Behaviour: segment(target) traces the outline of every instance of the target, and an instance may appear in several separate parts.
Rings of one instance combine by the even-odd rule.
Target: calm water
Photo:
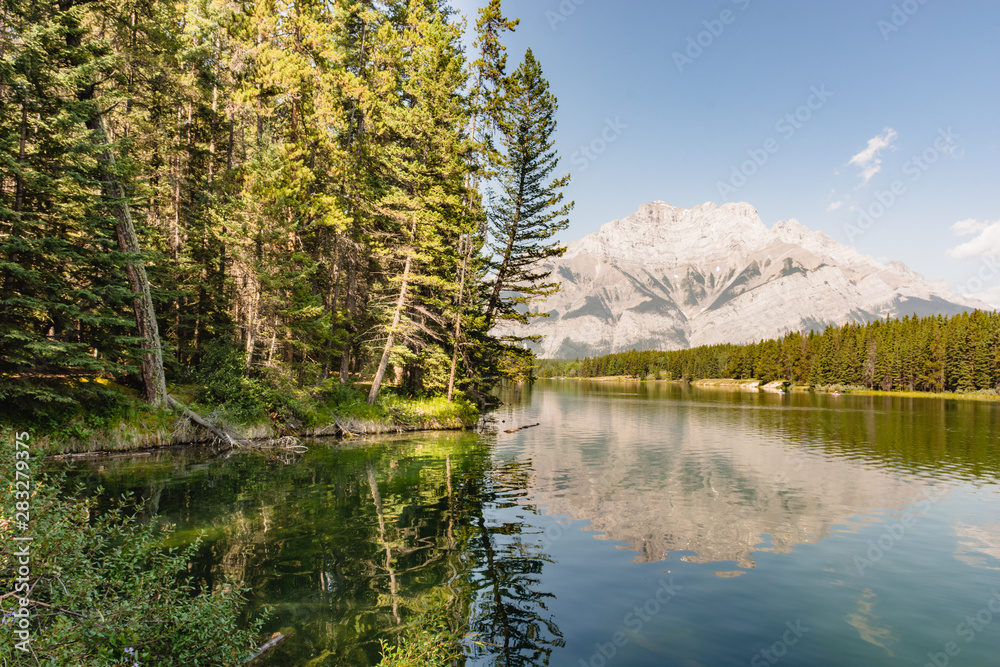
[[[81,468],[79,475],[115,494],[128,487],[150,500],[149,512],[177,525],[179,543],[204,530],[205,540],[194,574],[210,582],[237,575],[254,588],[250,614],[266,604],[274,611],[266,629],[293,633],[271,660],[272,665],[366,665],[378,662],[380,640],[393,642],[402,622],[424,607],[444,608],[478,640],[467,645],[467,665],[978,665],[1000,665],[1000,404],[917,399],[743,393],[660,385],[550,381],[508,396],[489,433],[431,434],[350,444],[312,443],[308,454],[240,453],[223,460],[174,455],[104,463],[105,469]],[[542,425],[509,435],[503,429],[538,422]]]

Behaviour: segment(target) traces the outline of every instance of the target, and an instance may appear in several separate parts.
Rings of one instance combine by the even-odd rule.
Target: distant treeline
[[[975,311],[954,316],[916,317],[828,327],[822,332],[793,332],[781,338],[744,345],[723,344],[676,351],[631,351],[575,361],[547,360],[541,362],[538,377],[596,377],[623,376],[680,380],[715,378],[757,379],[766,382],[785,380],[796,384],[823,385],[852,385],[884,390],[949,391],[979,391],[1000,389],[1000,313]]]

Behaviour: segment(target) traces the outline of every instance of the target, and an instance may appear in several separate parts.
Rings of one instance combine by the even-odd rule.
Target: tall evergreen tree
[[[520,21],[507,19],[502,12],[500,0],[490,0],[487,6],[480,9],[476,27],[477,39],[474,45],[478,50],[479,56],[472,66],[471,114],[469,135],[472,143],[469,159],[467,213],[479,223],[474,233],[462,237],[462,257],[454,327],[454,341],[447,393],[448,400],[453,400],[462,336],[462,323],[465,317],[478,322],[477,315],[483,305],[475,299],[475,290],[467,297],[467,283],[481,283],[490,265],[481,258],[486,241],[486,217],[477,188],[480,179],[488,179],[494,174],[492,167],[497,161],[498,154],[493,145],[493,137],[500,116],[503,84],[506,73],[506,50],[500,38],[502,32],[514,30]],[[478,332],[480,338],[489,333],[485,327]],[[466,371],[471,364],[466,362]]]
[[[66,376],[122,374],[132,368],[140,346],[147,399],[156,404],[165,398],[159,339],[150,291],[129,206],[130,193],[124,185],[129,167],[115,159],[120,146],[110,143],[104,124],[104,110],[122,101],[124,94],[109,40],[91,35],[91,27],[113,19],[99,13],[113,8],[100,4],[64,2],[55,4],[37,2],[3,3],[5,45],[0,72],[0,95],[2,179],[13,187],[0,186],[2,275],[0,322],[2,395],[5,402],[35,411],[46,403],[66,401]]]
[[[377,240],[376,251],[387,270],[401,266],[401,271],[389,270],[382,284],[383,295],[392,299],[383,307],[384,319],[376,331],[384,338],[368,399],[371,404],[376,400],[395,345],[402,340],[414,354],[445,336],[443,312],[452,295],[459,262],[457,249],[468,219],[464,212],[467,141],[464,132],[468,112],[459,93],[465,81],[457,26],[450,24],[445,13],[428,9],[422,1],[410,0],[405,25],[399,34],[391,24],[384,25],[376,38],[384,46],[382,66],[386,72],[378,98],[383,101],[372,115],[372,132],[377,133],[383,157],[381,179],[383,194],[376,205],[385,234]]]
[[[498,192],[491,202],[489,213],[492,236],[490,248],[493,254],[492,275],[485,315],[486,328],[499,324],[527,323],[529,318],[541,315],[530,311],[532,302],[558,292],[559,282],[549,280],[551,272],[542,266],[545,261],[562,255],[566,248],[551,237],[568,226],[567,216],[573,208],[573,202],[564,204],[562,190],[570,181],[570,175],[552,177],[560,161],[554,146],[557,102],[542,74],[541,66],[529,48],[517,70],[506,80],[501,117],[498,124],[502,154],[498,163]],[[509,341],[523,340],[510,337]]]
[[[946,351],[944,337],[937,318],[933,318],[929,330],[924,354],[925,360],[924,371],[921,379],[922,389],[936,392],[945,391],[945,379]]]

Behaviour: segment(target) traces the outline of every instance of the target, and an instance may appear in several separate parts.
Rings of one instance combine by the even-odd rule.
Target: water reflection
[[[497,463],[490,472],[481,513],[477,522],[478,534],[471,551],[480,566],[475,574],[476,586],[472,626],[483,647],[471,647],[470,654],[476,664],[494,664],[512,667],[527,665],[547,665],[553,649],[564,645],[561,634],[545,603],[554,595],[545,591],[542,576],[544,567],[553,561],[543,548],[542,533],[525,520],[527,515],[539,513],[537,507],[522,498],[533,482],[531,463],[511,461]]]
[[[254,589],[247,615],[272,607],[268,631],[292,634],[271,658],[272,665],[366,665],[378,662],[381,641],[395,642],[405,621],[428,606],[445,609],[453,626],[468,630],[467,665],[576,664],[593,660],[620,629],[628,639],[617,659],[621,664],[745,664],[798,617],[815,629],[796,649],[805,664],[862,664],[923,655],[904,648],[919,645],[927,620],[980,607],[978,596],[1000,567],[1000,525],[996,521],[1000,472],[998,405],[936,401],[699,391],[668,385],[554,382],[508,389],[503,406],[487,419],[488,433],[425,434],[349,444],[313,443],[307,455],[245,451],[223,459],[177,453],[79,466],[76,476],[113,497],[130,488],[146,499],[145,518],[177,523],[176,545],[206,535],[191,575],[211,586],[237,576]],[[854,559],[882,536],[883,526],[930,498],[937,514],[919,519],[902,544],[859,574]],[[648,600],[667,572],[682,586],[681,593],[637,631],[627,621],[636,605]],[[933,571],[962,591],[912,586],[906,575]],[[538,421],[542,426],[514,433],[504,431]],[[942,624],[944,642],[954,630]]]
[[[918,503],[926,494],[925,475],[941,480],[996,478],[998,455],[992,439],[998,422],[996,405],[934,401],[922,406],[906,400],[848,396],[774,395],[742,392],[698,391],[671,384],[544,382],[533,403],[507,406],[505,416],[509,421],[542,422],[544,427],[500,436],[498,451],[515,451],[532,462],[537,474],[530,498],[552,512],[587,521],[600,538],[620,541],[642,562],[662,561],[672,552],[687,552],[683,559],[696,562],[735,561],[741,569],[754,567],[754,552],[786,552],[798,545],[817,542],[861,513],[877,510],[900,510]]]
[[[543,569],[550,560],[524,516],[539,513],[532,505],[520,503],[534,476],[529,463],[495,464],[490,457],[488,440],[473,434],[423,434],[415,438],[400,438],[344,447],[315,443],[305,457],[278,452],[245,452],[225,460],[165,454],[138,461],[117,460],[97,468],[84,465],[75,474],[95,488],[102,483],[109,498],[129,489],[147,501],[144,512],[178,525],[174,544],[186,544],[198,534],[206,535],[191,575],[211,586],[233,576],[246,581],[254,591],[248,616],[269,605],[273,617],[265,629],[292,635],[269,660],[274,665],[364,665],[378,662],[381,639],[393,643],[405,620],[430,606],[447,608],[452,624],[470,631],[469,650],[479,664],[516,665],[546,664],[553,649],[561,645],[561,633],[545,606],[550,595],[542,586]]]

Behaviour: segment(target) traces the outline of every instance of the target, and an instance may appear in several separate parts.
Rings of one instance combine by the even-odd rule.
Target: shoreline
[[[221,408],[203,409],[214,424],[247,444],[247,448],[286,446],[290,443],[313,438],[348,440],[358,437],[398,434],[425,431],[456,431],[474,429],[479,420],[481,411],[465,399],[447,403],[443,398],[410,398],[393,396],[389,401],[372,406],[349,403],[326,408],[319,414],[313,414],[308,425],[297,420],[242,423],[237,419],[227,418]],[[43,457],[52,460],[150,455],[155,452],[187,448],[212,448],[231,449],[205,428],[194,423],[177,410],[166,406],[154,409],[142,406],[139,412],[122,417],[111,424],[83,432],[43,432],[33,435],[33,442]],[[31,425],[23,425],[20,430],[34,431]]]
[[[226,451],[278,448],[288,448],[286,437],[297,441],[308,439],[348,441],[364,437],[398,435],[406,433],[461,431],[473,429],[477,423],[464,421],[460,423],[380,424],[362,425],[354,430],[345,430],[342,425],[331,424],[322,428],[288,432],[283,435],[273,434],[248,438],[249,446],[224,448],[217,447],[218,439],[211,437],[162,444],[140,445],[134,448],[104,449],[96,449],[81,451],[67,451],[44,454],[44,460],[53,461],[124,458],[148,456],[162,452],[198,449],[217,449],[221,452]]]
[[[832,395],[836,392],[842,395],[948,399],[972,401],[995,402],[1000,401],[1000,393],[992,394],[983,393],[933,392],[902,390],[891,391],[829,385],[815,387],[785,383],[787,393],[820,393]],[[562,380],[664,384],[685,384],[700,388],[717,389],[738,389],[744,391],[759,391],[763,393],[779,393],[763,385],[760,380],[723,378],[708,378],[696,380],[681,380],[646,378],[626,376],[578,377],[561,376],[537,379],[539,380]]]
[[[348,442],[358,438],[397,435],[409,433],[463,431],[475,429],[476,422],[457,425],[443,424],[438,425],[422,424],[415,425],[377,424],[370,429],[361,429],[353,431],[332,430],[333,425],[314,430],[308,429],[303,432],[289,432],[282,436],[272,435],[247,439],[251,446],[222,448],[216,446],[218,441],[214,438],[207,438],[157,445],[142,446],[132,449],[98,449],[83,451],[48,453],[43,456],[46,461],[59,461],[93,459],[107,459],[149,456],[163,452],[202,449],[216,449],[220,452],[227,451],[288,448],[282,441],[289,437],[293,438],[297,441],[308,439],[341,441]]]

